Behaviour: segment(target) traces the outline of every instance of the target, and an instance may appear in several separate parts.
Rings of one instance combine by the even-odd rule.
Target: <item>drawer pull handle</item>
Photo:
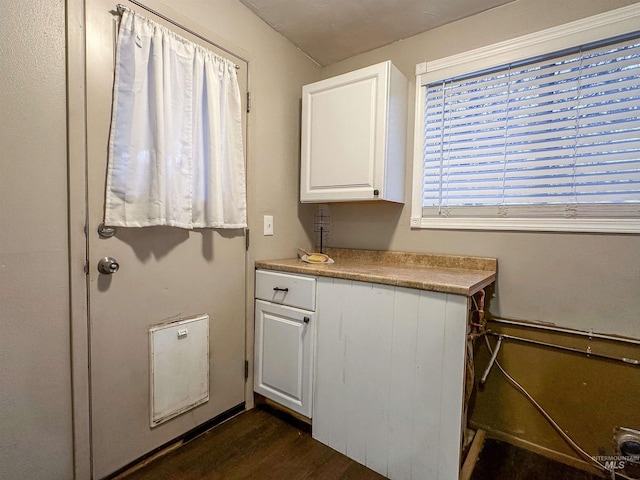
[[[303,319],[303,321],[306,325],[307,324],[310,322],[310,317],[305,316]]]
[[[290,290],[287,288],[274,287],[273,290],[276,291],[287,292]]]

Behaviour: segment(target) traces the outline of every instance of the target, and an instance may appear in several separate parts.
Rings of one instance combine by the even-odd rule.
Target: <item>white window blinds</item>
[[[640,40],[636,37],[592,48],[586,47],[508,65],[479,74],[425,85],[422,204],[423,217],[592,217],[609,218],[618,216],[640,218]]]

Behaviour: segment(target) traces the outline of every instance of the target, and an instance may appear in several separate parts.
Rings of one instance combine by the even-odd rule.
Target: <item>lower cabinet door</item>
[[[259,300],[256,300],[255,317],[255,368],[254,391],[311,419],[312,403],[312,373],[313,369],[312,352],[314,340],[315,313]]]

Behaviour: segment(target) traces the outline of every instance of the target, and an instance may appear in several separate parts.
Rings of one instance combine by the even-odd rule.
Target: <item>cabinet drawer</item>
[[[257,299],[290,306],[312,311],[315,311],[316,283],[316,279],[312,277],[262,270],[256,270],[256,285],[255,290]]]

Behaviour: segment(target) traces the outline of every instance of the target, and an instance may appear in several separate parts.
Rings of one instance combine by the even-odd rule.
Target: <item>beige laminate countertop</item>
[[[491,258],[381,251],[333,248],[329,248],[324,251],[334,260],[333,264],[313,264],[304,262],[298,258],[256,261],[255,268],[318,276],[322,276],[390,285],[439,292],[471,296],[495,281],[497,268],[497,260]]]

